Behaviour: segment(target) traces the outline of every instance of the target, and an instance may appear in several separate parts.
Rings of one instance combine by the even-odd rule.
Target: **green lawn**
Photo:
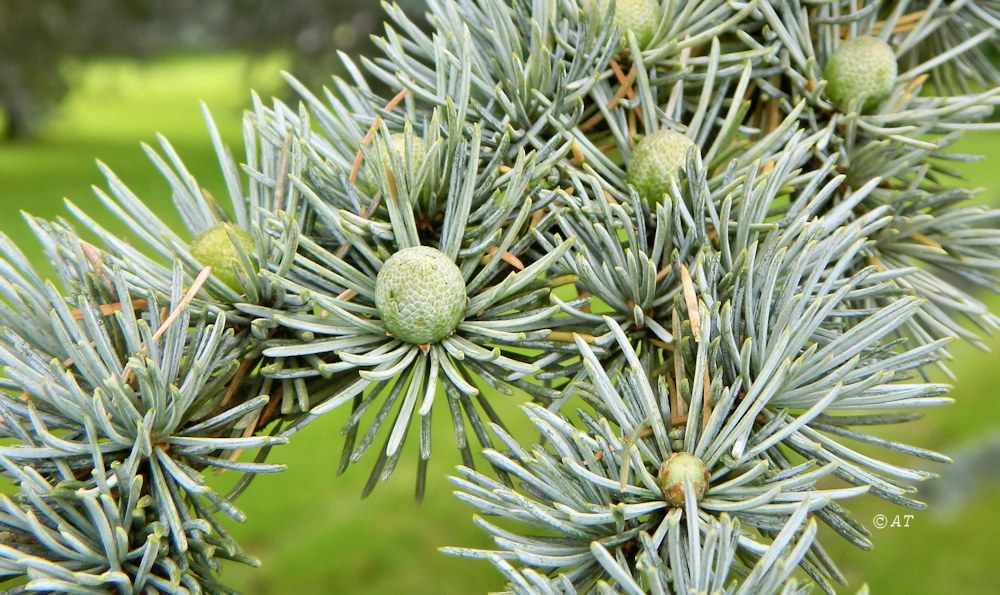
[[[403,459],[394,477],[365,501],[358,498],[371,461],[363,461],[343,476],[335,477],[342,414],[333,414],[296,435],[289,446],[275,449],[272,460],[289,464],[287,473],[259,478],[238,503],[250,520],[232,529],[249,553],[264,560],[260,570],[231,565],[224,570],[225,581],[249,593],[426,593],[449,594],[482,593],[500,588],[503,583],[487,564],[450,559],[436,552],[441,545],[489,546],[483,534],[472,526],[469,509],[453,498],[444,477],[458,460],[446,417],[438,415],[434,458],[425,502],[418,506],[411,497],[415,455]],[[155,144],[157,131],[167,135],[203,185],[219,197],[223,193],[197,102],[203,99],[212,111],[228,143],[238,155],[240,118],[253,86],[264,96],[280,91],[281,56],[250,60],[237,55],[206,57],[177,57],[139,65],[129,62],[101,62],[77,72],[79,85],[37,142],[0,146],[0,202],[8,216],[0,220],[0,229],[26,248],[32,245],[27,227],[15,213],[20,209],[45,218],[63,215],[63,196],[95,213],[100,208],[88,186],[103,184],[93,158],[106,162],[141,196],[163,207],[165,219],[174,220],[167,187],[155,174],[137,143]],[[994,506],[1000,485],[980,489],[966,508],[946,518],[929,511],[917,511],[908,528],[874,529],[875,553],[863,553],[829,538],[828,547],[852,580],[851,593],[866,579],[876,593],[994,593],[997,572],[993,562],[1000,554],[991,532],[1000,526],[1000,509]],[[995,389],[1000,379],[994,356],[955,344],[956,405],[929,413],[924,421],[886,433],[948,453],[997,430],[1000,408]],[[962,142],[957,151],[992,153],[991,163],[961,168],[974,185],[994,184],[982,199],[997,203],[1000,191],[992,173],[1000,162],[998,138],[983,135]],[[861,498],[849,505],[870,528],[873,515],[907,513],[872,498]],[[497,396],[506,418],[516,415],[516,402]],[[216,478],[222,487],[231,477]]]

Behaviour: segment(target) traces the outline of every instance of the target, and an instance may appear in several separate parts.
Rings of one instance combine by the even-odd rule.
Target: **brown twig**
[[[767,134],[775,130],[779,126],[780,122],[779,103],[777,97],[771,97],[768,102],[767,107],[766,123],[765,130]],[[780,78],[777,77],[771,81],[776,86],[780,85]]]
[[[578,337],[588,344],[593,344],[596,339],[595,335],[563,331],[551,331],[545,338],[546,340],[550,340],[568,343],[574,343],[576,337]]]
[[[110,279],[108,279],[103,269],[103,262],[98,249],[89,243],[81,241],[81,249],[90,266],[101,282],[110,292],[114,292],[114,286]]]
[[[629,72],[623,79],[619,79],[621,84],[606,105],[607,111],[610,111],[616,107],[621,100],[627,96],[631,99],[634,95],[634,89],[633,87],[637,72],[635,64],[633,64]],[[586,133],[592,129],[604,119],[603,112],[599,111],[578,127],[580,131]],[[618,65],[613,62],[613,69]]]
[[[364,159],[362,150],[359,148],[354,160],[350,174],[349,179],[352,183],[356,182]],[[376,117],[372,125],[368,131],[362,142],[362,147],[366,147],[370,145],[381,122],[381,117]],[[404,88],[385,105],[384,111],[388,112],[393,110],[404,99],[408,93],[408,89]]]
[[[912,99],[913,95],[917,90],[929,77],[929,75],[925,73],[916,77],[908,84],[894,109],[900,110],[904,108],[907,103]]]
[[[198,292],[207,280],[212,271],[210,265],[203,268],[181,300],[174,308],[166,319],[152,336],[153,341],[158,340],[179,317],[185,308],[191,303]]]
[[[570,150],[572,155],[571,162],[578,167],[582,167],[585,162],[585,156],[583,152],[578,143],[574,141],[570,146]]]
[[[633,63],[627,76],[616,61],[613,59],[610,63],[611,68],[620,85],[625,88],[625,95],[630,101],[635,99],[634,83],[636,76],[636,65]],[[629,112],[630,117],[637,117],[640,123],[644,123],[644,120],[641,106],[637,106],[634,110]]]
[[[915,29],[920,20],[924,17],[926,10],[921,10],[906,14],[897,19],[892,31],[896,34],[909,32]],[[871,35],[875,36],[879,34],[885,25],[886,20],[881,20],[874,23],[871,30]]]
[[[233,396],[252,366],[256,363],[254,360],[249,359],[242,362],[236,373],[230,382],[225,395],[219,406],[224,408],[231,400]]]
[[[911,239],[920,244],[934,248],[938,250],[944,250],[940,243],[937,242],[925,235],[919,232],[915,232],[910,235],[910,239]]]
[[[545,209],[538,209],[533,212],[530,219],[529,225],[528,229],[535,229],[539,224],[545,215]]]
[[[648,339],[649,343],[654,346],[670,351],[673,351],[674,347],[673,343],[669,343],[656,339]]]
[[[681,263],[680,270],[683,293],[688,312],[688,317],[691,323],[692,333],[694,339],[696,343],[701,343],[701,338],[700,323],[701,323],[696,291],[690,273],[685,265]]]
[[[211,274],[212,268],[206,265],[201,271],[191,286],[179,302],[170,313],[151,338],[152,342],[160,339],[167,330],[180,316],[183,311],[191,302]],[[130,382],[133,377],[134,372],[131,367],[126,366],[123,372],[123,381]],[[148,352],[148,347],[144,344],[137,355],[143,356]]]
[[[116,303],[114,304],[102,304],[96,307],[103,316],[110,316],[116,312],[123,311],[125,308],[122,303]],[[134,299],[129,303],[132,310],[146,307],[148,304],[147,300],[143,299]],[[74,320],[82,320],[85,316],[84,312],[79,309],[74,309],[70,314]]]
[[[518,258],[509,252],[506,251],[498,257],[512,266],[519,271],[524,270],[525,266]],[[493,257],[497,254],[498,248],[494,246],[490,248],[482,258],[481,263],[485,264],[491,261]]]
[[[280,212],[284,207],[284,200],[286,192],[286,186],[285,181],[288,176],[290,148],[292,141],[292,135],[290,132],[286,137],[281,148],[281,155],[275,180],[274,205],[275,210]]]
[[[258,429],[266,426],[271,420],[277,407],[281,400],[281,396],[284,388],[280,385],[275,388],[274,393],[259,415],[254,418],[243,431],[242,437],[246,438],[252,436]],[[227,458],[230,462],[234,462],[242,455],[243,449],[238,449],[231,452]],[[222,469],[218,469],[218,474],[225,471]]]

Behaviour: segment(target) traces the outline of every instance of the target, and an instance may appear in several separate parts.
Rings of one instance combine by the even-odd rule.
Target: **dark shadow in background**
[[[382,10],[379,3],[343,0],[212,0],[0,0],[0,141],[32,137],[39,124],[67,93],[71,84],[64,64],[104,57],[133,57],[143,59],[178,51],[244,51],[252,54],[280,50],[289,51],[293,57],[293,74],[311,87],[325,83],[330,75],[341,71],[337,49],[352,55],[376,53],[370,35],[381,32]],[[399,4],[410,14],[422,13],[423,0],[399,0]]]

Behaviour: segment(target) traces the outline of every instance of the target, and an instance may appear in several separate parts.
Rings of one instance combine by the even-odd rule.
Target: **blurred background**
[[[176,222],[168,189],[139,147],[142,142],[156,145],[158,133],[167,137],[202,185],[218,197],[224,193],[198,103],[207,104],[230,148],[241,155],[241,115],[253,90],[263,97],[292,97],[279,72],[287,69],[316,89],[340,68],[336,51],[373,54],[369,34],[381,30],[378,4],[351,0],[212,0],[0,0],[0,230],[31,255],[36,245],[18,211],[46,218],[65,216],[64,198],[76,203],[112,229],[120,230],[99,204],[89,186],[104,186],[94,159],[107,163],[144,201],[161,206],[163,219]],[[363,462],[337,478],[342,414],[334,413],[295,436],[290,445],[273,450],[271,460],[290,466],[282,475],[260,477],[237,503],[250,520],[230,528],[248,552],[264,561],[260,569],[228,565],[222,576],[233,587],[250,594],[319,593],[358,594],[433,593],[441,595],[483,593],[501,588],[503,582],[488,564],[447,558],[436,549],[448,545],[490,547],[472,523],[469,509],[455,499],[445,478],[458,461],[448,419],[440,418],[424,504],[412,501],[415,453],[403,459],[393,478],[364,501],[359,495],[371,462]],[[932,507],[924,511],[903,510],[870,497],[847,503],[873,534],[874,552],[862,552],[829,535],[825,543],[852,583],[842,591],[853,593],[866,580],[875,593],[997,593],[1000,540],[993,539],[1000,522],[1000,414],[1000,367],[995,356],[958,343],[952,347],[955,403],[915,423],[886,430],[883,435],[950,454],[956,464],[930,468],[943,475],[920,490]],[[988,162],[961,166],[966,185],[984,188],[979,201],[1000,206],[1000,133],[969,134],[953,151],[986,155]],[[517,401],[497,395],[493,400],[508,420],[517,417]],[[409,0],[404,7],[419,15],[422,0]],[[884,515],[890,526],[875,529],[875,515]],[[222,490],[233,478],[223,475],[213,479]],[[35,264],[44,271],[48,266],[38,253]],[[1000,313],[1000,298],[986,298]],[[1000,337],[987,340],[996,351]]]

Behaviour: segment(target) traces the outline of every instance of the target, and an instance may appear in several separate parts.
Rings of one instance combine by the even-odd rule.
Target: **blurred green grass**
[[[435,551],[446,544],[489,548],[488,540],[471,522],[470,510],[454,498],[445,477],[459,461],[447,415],[435,420],[434,452],[424,504],[413,502],[414,443],[391,479],[366,500],[359,499],[371,461],[366,459],[337,478],[336,471],[344,413],[333,413],[294,436],[290,445],[274,449],[271,460],[288,464],[286,473],[258,478],[237,503],[250,520],[230,528],[248,552],[264,561],[260,570],[228,564],[222,575],[229,584],[250,594],[312,593],[383,594],[406,592],[448,594],[482,593],[500,588],[503,582],[487,564],[453,559]],[[85,66],[76,73],[77,86],[37,141],[0,146],[0,229],[30,254],[36,245],[17,213],[18,209],[47,219],[64,215],[63,196],[92,213],[105,214],[88,186],[104,185],[93,159],[105,161],[139,196],[159,207],[165,221],[178,221],[169,203],[169,190],[138,147],[140,141],[156,145],[156,132],[167,136],[203,186],[217,196],[225,196],[197,101],[204,101],[212,112],[227,143],[239,156],[241,111],[248,105],[250,87],[265,97],[284,92],[278,71],[288,61],[282,56],[177,56],[141,64],[129,61],[103,61]],[[869,497],[848,503],[857,518],[873,530],[874,553],[861,552],[834,538],[824,542],[852,582],[843,592],[853,592],[866,580],[876,593],[995,593],[1000,546],[991,537],[1000,524],[1000,508],[994,506],[1000,485],[982,488],[962,511],[947,517],[929,511],[905,511]],[[1000,375],[994,356],[957,343],[953,348],[956,405],[929,413],[923,422],[885,430],[884,435],[947,453],[997,431],[1000,403],[995,397]],[[1000,203],[1000,184],[993,173],[1000,159],[997,135],[967,136],[954,151],[992,155],[988,163],[958,165],[971,185],[988,187],[981,199],[992,204]],[[889,516],[914,513],[909,528],[872,529],[871,518],[880,513]],[[506,419],[517,419],[517,401],[497,395],[492,398]],[[222,489],[235,478],[225,475],[213,479]],[[42,270],[48,266],[38,254],[35,262]],[[103,215],[113,232],[123,230]],[[996,336],[988,341],[995,350],[1000,346]],[[990,299],[995,311],[1000,311],[1000,300]]]

